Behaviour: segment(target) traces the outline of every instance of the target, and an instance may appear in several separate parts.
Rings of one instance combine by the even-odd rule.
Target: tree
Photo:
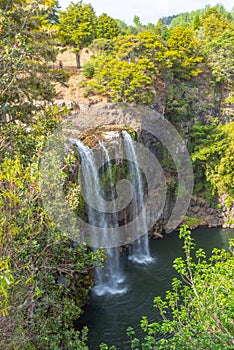
[[[226,17],[227,16],[222,15],[222,16],[217,13],[216,14],[217,10],[216,12],[212,13],[208,16],[204,16],[206,17],[202,20],[202,25],[204,29],[204,33],[207,40],[212,40],[218,37],[223,34],[226,30],[232,31],[233,29],[231,24]]]
[[[230,86],[233,86],[234,70],[234,36],[233,31],[226,30],[219,36],[210,42],[211,41],[207,42],[206,51],[206,61],[212,72],[213,77],[217,83],[223,83]]]
[[[152,87],[153,83],[152,77],[155,73],[154,66],[150,60],[141,58],[135,63],[130,63],[114,59],[108,62],[106,69],[102,73],[105,78],[108,82],[108,89],[112,98],[113,102],[133,102],[141,104],[148,104],[152,103],[153,99]]]
[[[112,39],[120,34],[120,30],[115,20],[106,14],[102,14],[102,15],[98,17],[97,24],[97,38]]]
[[[92,51],[94,56],[95,55],[100,55],[109,54],[112,52],[113,48],[114,45],[113,40],[102,38],[98,38],[100,39],[94,39],[92,43],[89,47]]]
[[[154,29],[155,33],[161,36],[162,40],[167,41],[169,39],[170,35],[170,31],[166,25],[163,25],[162,21],[160,20],[158,20],[157,24]]]
[[[199,13],[196,13],[195,18],[194,16],[193,27],[194,30],[198,30],[201,26],[201,23]]]
[[[34,111],[42,109],[44,105],[51,101],[55,94],[55,83],[60,82],[64,83],[67,78],[66,74],[61,70],[52,69],[51,63],[56,61],[57,50],[55,46],[55,29],[51,24],[49,19],[52,11],[57,5],[57,1],[49,1],[45,0],[33,1],[27,1],[20,0],[16,1],[11,1],[1,2],[0,9],[0,21],[1,25],[0,38],[0,89],[1,93],[0,100],[0,121],[21,120],[25,122],[32,118]]]
[[[177,15],[173,15],[169,16],[160,18],[161,22],[162,20],[163,25],[169,26],[173,19],[179,16]]]
[[[202,70],[196,66],[204,59],[200,54],[198,48],[198,43],[194,37],[194,33],[189,27],[183,28],[179,26],[171,31],[171,34],[167,42],[168,49],[165,53],[165,61],[167,67],[171,69],[175,77],[189,79],[193,76],[197,76]]]
[[[203,15],[203,19],[205,19],[212,15],[212,16],[216,16],[215,17],[220,19],[220,14],[217,8],[215,7],[209,7],[209,4],[207,9]]]
[[[136,62],[140,58],[148,58],[154,62],[159,61],[163,58],[163,53],[165,50],[164,46],[161,42],[159,36],[153,32],[148,30],[144,30],[146,31],[141,32],[136,35],[132,35],[119,37],[114,41],[115,47],[116,56],[122,60],[125,60],[129,62]]]
[[[206,134],[203,140],[202,145],[195,150],[192,156],[193,161],[201,161],[204,167],[207,180],[211,182],[214,191],[218,191],[218,194],[227,193],[233,201],[234,197],[234,158],[233,154],[234,142],[234,122],[230,121],[224,125],[219,125],[214,129],[212,134]]]
[[[121,36],[122,35],[131,34],[131,32],[128,25],[123,21],[119,19],[117,19],[115,20],[119,28]]]
[[[154,95],[153,92],[153,79],[155,72],[154,65],[149,59],[145,58],[140,59],[136,62],[128,62],[120,60],[116,58],[107,57],[106,59],[102,58],[99,60],[93,80],[86,82],[86,90],[89,94],[96,93],[104,94],[109,96],[113,102],[132,102],[140,104],[148,104],[152,103]]]
[[[71,3],[66,10],[59,13],[59,34],[62,44],[68,46],[72,47],[76,56],[77,68],[80,68],[80,54],[82,49],[90,45],[96,36],[96,32],[97,18],[93,8],[90,4],[85,4],[81,1],[77,3]]]
[[[136,35],[132,35],[118,36],[114,41],[114,47],[111,53],[98,59],[98,57],[94,59],[95,73],[93,79],[84,83],[86,86],[86,94],[98,93],[110,95],[112,101],[125,102],[133,102],[141,104],[151,104],[154,97],[154,78],[159,73],[155,64],[162,56],[161,49],[164,48],[162,43],[158,39],[154,33],[149,31],[144,31]]]
[[[190,131],[188,136],[189,140],[188,144],[190,155],[191,153],[193,161],[194,183],[194,193],[197,194],[205,193],[206,198],[211,198],[215,196],[212,193],[212,188],[210,182],[206,177],[205,172],[206,167],[204,162],[197,158],[195,160],[195,155],[202,149],[210,146],[213,142],[213,135],[217,134],[217,129],[218,119],[207,116],[206,118],[202,118],[203,120],[202,122],[200,118],[196,120]]]
[[[189,26],[191,20],[190,15],[190,13],[186,12],[184,13],[182,13],[174,18],[170,24],[170,29],[173,29],[177,27],[181,27],[185,28],[185,27]]]
[[[191,122],[195,118],[199,117],[199,113],[206,111],[205,106],[203,107],[200,102],[202,97],[202,93],[198,91],[198,83],[194,80],[182,80],[176,79],[174,82],[172,77],[168,77],[169,82],[168,83],[166,94],[167,101],[165,109],[165,113],[168,119],[175,125],[179,127],[184,122],[188,121]],[[190,137],[190,131],[187,130],[186,137]]]
[[[135,35],[141,32],[146,29],[146,28],[147,27],[142,24],[139,16],[135,15],[133,19],[133,21],[134,25],[132,27],[132,24],[129,28],[131,32],[131,34],[134,34]]]
[[[213,77],[216,82],[220,86],[225,83],[226,85],[233,86],[233,76],[234,62],[233,58],[234,52],[234,37],[233,33],[232,26],[227,17],[223,14],[218,13],[217,8],[213,8],[207,11],[203,19],[202,24],[204,29],[205,39],[203,42],[203,47],[205,54],[207,65],[211,69]]]

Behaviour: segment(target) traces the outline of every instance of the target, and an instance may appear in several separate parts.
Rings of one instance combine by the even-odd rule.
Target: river
[[[87,325],[89,329],[89,346],[90,350],[99,350],[99,344],[103,342],[109,345],[115,345],[118,350],[130,350],[129,340],[126,334],[126,329],[131,325],[137,332],[139,338],[141,333],[140,327],[140,321],[142,316],[147,316],[149,321],[160,320],[157,309],[153,308],[153,300],[155,296],[165,296],[165,291],[169,289],[172,278],[177,276],[176,271],[172,268],[173,261],[176,257],[183,256],[182,246],[182,242],[178,237],[178,232],[173,232],[162,239],[156,240],[150,240],[150,249],[151,255],[154,259],[152,263],[146,265],[138,264],[128,260],[127,254],[123,253],[120,259],[127,289],[125,294],[113,296],[98,296],[92,293],[90,301],[81,320],[82,325]],[[234,236],[234,230],[215,228],[210,229],[204,228],[200,228],[193,231],[192,235],[195,240],[197,248],[203,248],[210,255],[213,247],[228,249],[228,239]]]

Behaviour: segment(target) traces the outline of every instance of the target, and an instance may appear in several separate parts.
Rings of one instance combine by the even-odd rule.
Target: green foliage
[[[167,26],[163,25],[165,26],[162,26],[161,32],[161,36],[162,40],[167,41],[169,38],[171,34],[171,33]]]
[[[167,93],[167,102],[165,112],[169,120],[175,125],[181,125],[182,121],[189,120],[196,118],[201,110],[206,111],[206,106],[202,107],[200,100],[201,97],[197,83],[194,81],[181,81],[177,79],[171,82],[168,88]]]
[[[32,121],[27,129],[24,125],[17,125],[10,123],[1,127],[0,192],[0,251],[1,255],[0,268],[0,292],[1,306],[0,311],[4,317],[1,320],[2,333],[0,343],[0,348],[4,350],[16,348],[25,349],[88,349],[86,345],[87,337],[87,328],[80,332],[74,330],[73,322],[79,318],[82,313],[82,307],[87,302],[89,290],[92,286],[92,276],[94,268],[105,258],[100,250],[95,253],[91,252],[85,244],[74,244],[65,231],[59,231],[42,206],[42,194],[38,184],[39,171],[38,166],[45,142],[47,137],[58,125],[60,119],[54,115],[54,111],[49,111],[46,116],[38,116],[37,123]],[[67,200],[72,209],[77,207],[78,203],[72,187],[67,193]],[[63,177],[67,175],[60,169],[57,176]],[[59,206],[59,202],[54,204]]]
[[[154,68],[150,61],[146,59],[139,59],[137,63],[131,63],[123,62],[118,60],[114,60],[110,61],[106,68],[109,80],[110,95],[115,102],[133,102],[143,104],[150,104],[153,100],[153,93],[151,92],[152,82],[152,76],[154,73]],[[108,72],[108,68],[110,69]]]
[[[104,14],[97,18],[92,6],[81,1],[69,5],[66,11],[59,11],[59,23],[57,15],[58,2],[54,0],[24,1],[3,0],[0,4],[0,116],[1,120],[0,157],[0,272],[1,330],[0,349],[22,349],[26,350],[47,349],[87,349],[87,328],[80,332],[74,330],[73,323],[83,313],[82,309],[88,298],[94,268],[106,259],[103,251],[91,252],[85,244],[75,244],[69,237],[68,232],[57,228],[42,206],[43,194],[38,184],[38,169],[46,139],[61,122],[58,107],[47,107],[55,95],[55,82],[66,83],[67,77],[63,70],[53,70],[51,63],[56,61],[58,37],[63,45],[72,47],[77,56],[77,66],[80,67],[79,56],[82,49],[89,46],[93,52],[92,60],[84,65],[83,72],[86,88],[86,96],[96,93],[105,95],[114,102],[129,102],[150,105],[157,96],[168,119],[178,126],[188,139],[194,165],[195,179],[195,191],[209,198],[216,193],[228,195],[225,204],[230,208],[234,198],[233,158],[234,122],[229,122],[222,126],[216,118],[226,114],[221,110],[223,102],[232,104],[233,99],[229,93],[233,85],[233,16],[220,5],[163,19],[156,24],[143,25],[138,17],[134,16],[134,25],[129,26]],[[192,259],[191,252],[194,247],[189,231],[184,228],[180,233],[184,240],[185,259],[179,258],[173,263],[181,278],[173,281],[172,290],[167,292],[166,299],[155,298],[155,306],[159,308],[163,323],[149,323],[146,317],[142,317],[141,326],[146,335],[143,341],[139,340],[133,328],[128,329],[132,349],[212,349],[233,348],[232,285],[231,287],[233,257],[225,251],[215,250],[209,261],[202,250],[196,252],[196,260]],[[69,167],[76,160],[71,153],[64,161],[66,170],[59,169],[51,175],[64,180],[64,193],[69,206],[75,213],[83,211],[84,205],[79,186],[72,176]],[[112,174],[107,171],[101,185],[106,188],[110,175],[117,181],[126,169],[126,164],[121,168],[113,163]],[[174,174],[173,162],[165,151],[162,163]],[[186,224],[197,225],[196,219],[185,217]],[[173,179],[169,193],[175,193],[176,183]],[[197,120],[191,131],[191,119]],[[105,344],[101,344],[101,349],[109,349]],[[56,206],[63,208],[57,198]]]
[[[14,277],[11,270],[10,269],[9,265],[10,257],[6,255],[5,259],[0,259],[0,309],[0,314],[1,312],[3,316],[6,316],[10,305],[10,299],[9,290],[14,283]]]
[[[119,19],[117,19],[115,20],[120,31],[120,34],[123,35],[129,34],[128,35],[131,33],[128,25],[123,21]]]
[[[193,228],[199,226],[200,223],[201,225],[201,220],[197,218],[192,217],[184,216],[183,220],[183,224],[189,227],[189,228]]]
[[[94,39],[92,43],[89,47],[93,52],[95,57],[97,55],[102,55],[109,54],[111,53],[113,49],[113,45],[114,45],[112,40],[107,39],[103,38],[98,38],[100,39]]]
[[[77,67],[80,68],[80,60],[79,56],[82,49],[90,45],[93,40],[96,36],[96,30],[97,18],[93,8],[90,4],[84,4],[81,0],[77,3],[71,3],[66,10],[59,13],[59,36],[62,43],[64,45],[72,47],[77,55]]]
[[[187,108],[194,96],[190,98],[191,89],[186,93],[188,98],[180,100],[183,93],[181,83],[177,79],[188,79],[198,75],[202,70],[196,66],[202,59],[197,50],[197,43],[191,29],[176,28],[170,33],[163,32],[163,27],[158,24],[154,31],[145,30],[135,35],[118,36],[113,42],[113,46],[110,51],[102,49],[98,51],[100,56],[99,61],[97,55],[92,59],[95,66],[95,73],[92,81],[84,82],[86,86],[86,97],[90,94],[108,94],[113,102],[133,102],[141,104],[151,104],[153,100],[156,86],[156,79],[163,79],[168,87],[167,94],[168,92],[167,101],[166,112],[170,113],[170,107],[173,111],[173,114],[177,114],[174,109],[176,105],[170,106],[170,88],[175,80],[176,93],[180,93],[179,99],[172,97],[173,103],[177,100],[179,105],[178,110],[179,119],[189,115]],[[166,47],[161,38],[169,36],[168,42]]]
[[[137,35],[139,33],[149,29],[153,29],[154,27],[154,25],[153,24],[143,25],[139,16],[135,15],[134,14],[133,21],[133,25],[128,26],[128,28],[125,32],[125,34],[132,35]]]
[[[114,346],[109,347],[105,344],[101,343],[103,344],[100,344],[100,350],[116,350],[116,347]]]
[[[55,94],[54,84],[57,82],[65,82],[67,77],[62,70],[51,70],[50,63],[56,60],[57,51],[55,47],[55,31],[49,20],[49,16],[56,3],[55,1],[19,1],[14,2],[1,3],[0,16],[0,54],[1,58],[0,63],[0,122],[5,122],[13,120],[22,120],[25,122],[32,118],[35,112],[43,109],[46,104],[51,101]]]
[[[202,24],[202,19],[204,19],[212,14],[216,15],[215,16],[220,18],[222,15],[231,20],[231,13],[227,12],[223,6],[219,4],[215,5],[217,6],[211,8],[210,5],[207,5],[203,8],[195,11],[182,13],[178,15],[168,17],[168,19],[173,19],[170,21],[164,21],[163,19],[163,23],[169,25],[171,29],[175,28],[179,26],[185,27],[188,26],[196,30],[200,28]]]
[[[161,323],[148,321],[147,317],[143,317],[141,323],[141,328],[146,334],[143,341],[138,340],[132,327],[127,330],[131,340],[131,349],[192,349],[233,349],[233,343],[233,289],[232,285],[234,260],[233,253],[233,248],[234,242],[230,241],[231,254],[224,250],[214,249],[211,257],[208,260],[204,251],[200,249],[195,252],[195,259],[191,254],[195,246],[189,230],[184,226],[180,231],[180,236],[184,241],[183,247],[185,254],[185,258],[177,258],[174,262],[174,266],[176,270],[180,275],[180,279],[175,278],[172,282],[172,289],[166,293],[165,301],[160,297],[155,297],[154,302],[154,306],[159,310],[161,317]]]
[[[210,8],[203,16],[201,21],[204,39],[203,37],[202,45],[206,59],[207,65],[211,69],[212,75],[215,81],[220,84],[223,83],[233,86],[233,76],[234,62],[233,58],[234,50],[234,45],[233,26],[230,20],[229,15],[224,8],[220,7],[216,7],[214,8]]]
[[[85,83],[87,87],[86,93],[100,93],[109,95],[112,101],[117,102],[133,102],[141,104],[151,104],[154,97],[154,78],[157,73],[154,62],[157,60],[161,60],[162,55],[159,48],[163,48],[163,44],[155,37],[155,34],[149,31],[145,31],[135,36],[120,36],[115,39],[113,48],[110,55],[106,54],[94,58],[93,62],[95,66],[95,73],[92,81],[89,81]],[[114,53],[116,57],[113,59]]]
[[[63,43],[74,48],[75,50],[79,51],[83,48],[88,46],[96,36],[96,29],[95,27],[97,19],[93,7],[89,4],[84,4],[81,0],[77,3],[70,4],[66,10],[60,12],[59,17],[59,34]]]
[[[233,86],[234,70],[234,37],[233,30],[228,29],[223,32],[213,40],[207,43],[206,50],[207,59],[207,63],[211,70],[216,82],[222,82]]]
[[[82,72],[85,78],[92,78],[94,76],[95,70],[94,66],[91,62],[87,62],[83,65],[83,69]]]
[[[224,15],[220,16],[220,15],[215,13],[211,13],[210,15],[205,17],[202,22],[203,27],[205,36],[208,40],[212,40],[218,37],[223,34],[226,30],[232,30],[232,28],[231,24],[228,20]]]
[[[213,136],[217,131],[217,127],[218,121],[216,118],[208,117],[206,119],[206,123],[202,124],[200,120],[196,120],[191,130],[190,137],[190,148],[191,152],[196,152],[200,149],[205,148],[203,147],[210,146],[213,142]]]
[[[141,58],[147,58],[151,60],[154,64],[158,61],[160,61],[163,59],[164,45],[162,44],[158,35],[151,31],[147,30],[136,35],[132,35],[121,37],[116,38],[115,43],[115,48],[116,56],[122,60],[126,60],[129,62],[134,62]]]
[[[225,205],[227,208],[231,207],[231,206],[233,202],[232,198],[230,196],[226,196],[228,197],[225,199]]]
[[[198,52],[198,44],[191,29],[187,27],[185,29],[180,26],[172,30],[169,38],[167,42],[169,50],[165,53],[166,63],[167,66],[172,69],[175,77],[180,77],[189,79],[192,76],[196,76],[203,71],[199,68],[197,68],[197,64],[201,62],[203,58]]]
[[[212,133],[207,133],[207,126],[200,126],[199,130],[204,133],[202,138],[200,138],[201,144],[195,147],[194,152],[192,156],[192,161],[201,161],[205,170],[207,180],[211,182],[213,189],[218,191],[221,195],[224,192],[228,193],[231,198],[234,198],[234,186],[233,188],[234,180],[233,176],[234,172],[234,160],[233,156],[234,142],[234,122],[230,122],[225,125],[219,125],[215,128],[214,124],[215,123],[211,124],[212,129]]]
[[[201,23],[199,13],[196,13],[195,18],[194,16],[193,27],[194,30],[198,30],[201,26]]]
[[[97,38],[99,38],[112,39],[120,34],[120,30],[118,25],[115,20],[106,14],[102,14],[102,15],[98,17],[97,24],[97,30],[96,28],[97,34]]]
[[[217,119],[213,119],[208,117],[205,124],[201,125],[201,120],[196,120],[190,131],[189,138],[189,142],[188,146],[190,151],[193,156],[198,150],[203,148],[212,143],[210,139],[215,131],[217,126]],[[204,181],[205,177],[205,164],[199,160],[193,158],[194,183],[194,193],[199,194],[203,193],[203,195],[212,197],[212,188],[210,183],[208,180]]]
[[[154,72],[154,68],[151,62],[147,59],[139,59],[137,63],[130,63],[116,59],[111,59],[106,61],[104,66],[102,70],[97,73],[96,78],[96,82],[99,81],[102,86],[100,87],[104,89],[104,92],[109,94],[113,102],[133,102],[141,104],[148,104],[153,101],[152,84],[152,80]],[[105,80],[105,86],[102,85]]]
[[[169,26],[174,18],[178,17],[178,15],[169,15],[171,16],[163,17],[160,19],[163,25]]]
[[[173,29],[177,27],[181,27],[185,28],[185,27],[189,26],[189,25],[191,21],[191,17],[190,13],[186,12],[187,13],[183,13],[177,16],[171,21],[170,25],[170,29]]]

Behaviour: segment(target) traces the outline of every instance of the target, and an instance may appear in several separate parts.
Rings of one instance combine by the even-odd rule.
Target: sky
[[[116,19],[120,19],[128,24],[132,24],[132,22],[134,15],[139,16],[143,24],[152,23],[157,23],[157,21],[160,17],[167,16],[184,12],[190,12],[190,11],[202,8],[209,3],[212,7],[218,3],[222,3],[227,10],[231,10],[234,4],[233,0],[112,0],[83,0],[84,3],[90,3],[93,7],[95,11],[98,16],[104,13]],[[65,9],[72,0],[59,0],[60,5],[62,9]],[[73,0],[73,2],[77,2],[80,0]]]

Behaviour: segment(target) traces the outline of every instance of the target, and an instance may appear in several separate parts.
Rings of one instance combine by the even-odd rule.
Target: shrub
[[[93,78],[95,72],[94,65],[90,62],[86,62],[83,66],[83,73],[84,77],[89,79],[92,78]]]

